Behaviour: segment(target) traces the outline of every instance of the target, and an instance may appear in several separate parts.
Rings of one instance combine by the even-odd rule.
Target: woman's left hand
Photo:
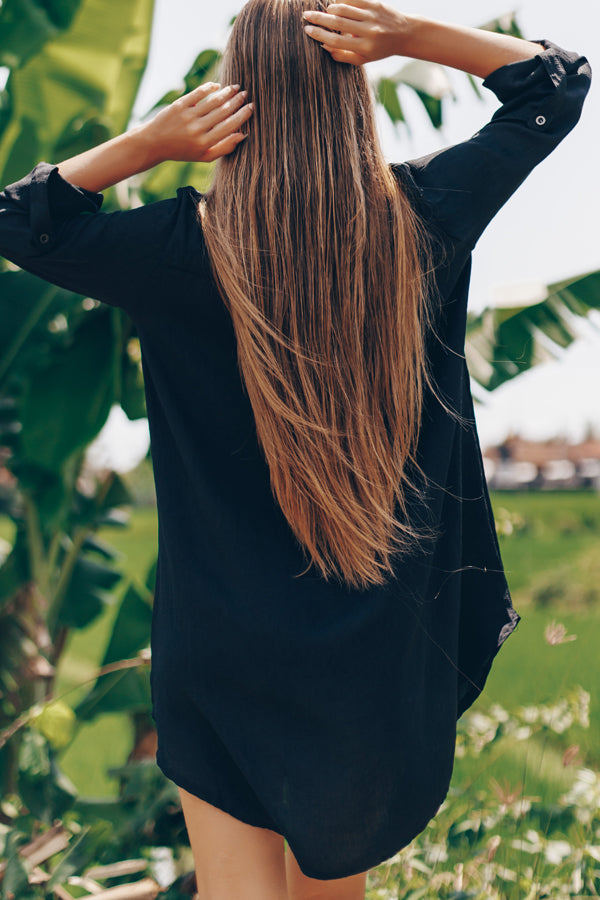
[[[304,10],[303,15],[306,22],[305,29],[306,33],[328,51],[334,60],[357,65],[403,53],[403,49],[409,38],[412,18],[377,0],[341,0],[328,5],[325,12],[314,10]]]
[[[168,160],[209,162],[232,152],[246,136],[240,129],[253,113],[253,104],[246,102],[247,92],[239,89],[240,85],[230,85],[222,88],[219,84],[205,83],[166,107],[147,123],[141,126],[141,132],[151,148],[153,164]]]

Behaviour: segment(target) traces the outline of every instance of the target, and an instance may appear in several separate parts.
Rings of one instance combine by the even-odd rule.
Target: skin
[[[216,83],[205,83],[164,108],[151,120],[107,142],[60,163],[58,167],[60,175],[71,183],[95,192],[101,191],[133,175],[147,170],[166,160],[210,162],[233,151],[247,136],[241,129],[253,113],[253,104],[246,102],[247,93],[240,90],[239,84],[222,87]]]
[[[351,0],[330,5],[327,12],[304,12],[307,39],[316,40],[337,62],[356,65],[396,55],[428,60],[484,78],[500,66],[533,57],[544,50],[541,45],[510,36],[430,20],[420,16],[406,15],[375,0]],[[283,837],[276,832],[248,825],[179,788],[182,805],[195,863],[199,900],[321,900],[364,900],[367,873],[326,881],[309,878],[302,873],[289,846],[286,853]],[[60,175],[72,183],[92,191],[100,191],[165,160],[210,161],[234,151],[245,136],[243,128],[252,117],[252,105],[238,85],[224,86],[206,83],[170,105],[148,122],[114,139],[59,164]]]
[[[306,36],[316,41],[338,62],[357,65],[395,55],[423,59],[458,69],[483,78],[502,65],[533,57],[543,49],[539,44],[513,37],[404,14],[375,0],[349,0],[329,5],[327,13],[308,11],[304,12]],[[217,83],[203,85],[166,107],[148,122],[92,149],[60,163],[59,172],[66,180],[92,191],[101,191],[133,175],[151,168],[165,160],[210,161],[232,152],[245,137],[243,127],[251,117],[253,108],[237,85],[222,87]]]
[[[274,831],[246,824],[189,793],[179,788],[185,820],[194,858],[198,893],[196,900],[301,900],[364,900],[367,872],[345,878],[325,881],[309,878],[302,873],[290,848],[285,849],[283,837]]]
[[[349,0],[345,3],[335,3],[328,6],[327,13],[306,10],[303,14],[308,23],[305,27],[306,34],[320,43],[336,61],[357,65],[395,55],[407,56],[440,64],[461,70],[484,79],[501,65],[533,57],[543,49],[540,44],[513,37],[428,19],[422,16],[406,15],[375,0]]]

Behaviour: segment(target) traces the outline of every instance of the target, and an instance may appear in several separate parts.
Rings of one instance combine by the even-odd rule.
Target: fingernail
[[[248,92],[249,91],[245,90],[241,92],[240,96],[243,98],[247,97],[248,96]]]
[[[230,86],[230,90],[231,90],[234,92],[238,91],[240,87],[240,85],[239,84],[235,84]]]

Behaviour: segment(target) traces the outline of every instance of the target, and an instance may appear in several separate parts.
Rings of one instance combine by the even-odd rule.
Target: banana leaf
[[[124,131],[128,124],[132,107],[147,60],[154,4],[152,0],[84,0],[72,26],[44,44],[40,51],[19,68],[13,68],[7,82],[5,103],[9,104],[11,110],[0,139],[0,183],[7,184],[20,178],[40,160],[57,162],[57,147],[65,154],[71,142],[77,143],[76,152]],[[88,125],[91,119],[95,127]]]
[[[375,94],[379,103],[383,106],[393,124],[402,122],[410,133],[409,125],[403,115],[400,95],[402,88],[408,88],[414,91],[423,105],[434,128],[439,130],[443,124],[443,98],[448,97],[456,100],[451,82],[444,67],[427,61],[415,59],[408,61],[396,74],[377,79],[374,83]],[[479,26],[481,29],[523,38],[515,12],[509,12]],[[473,90],[479,99],[484,99],[478,82],[471,74],[465,74]]]
[[[594,309],[600,309],[600,269],[586,274],[573,277],[547,286],[545,298],[529,305],[522,302],[513,305],[485,309],[481,314],[469,317],[467,325],[466,358],[472,378],[479,385],[489,391],[538,364],[555,358],[579,336],[577,321]]]
[[[46,0],[41,3],[36,0],[5,0],[0,6],[0,65],[12,68],[20,67],[39,51],[46,43],[70,27],[77,12],[82,4],[82,0]]]

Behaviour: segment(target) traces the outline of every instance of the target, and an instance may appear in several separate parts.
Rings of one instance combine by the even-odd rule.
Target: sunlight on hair
[[[353,589],[382,584],[394,573],[394,557],[420,549],[434,535],[422,510],[426,482],[416,455],[425,386],[431,385],[425,340],[434,317],[431,264],[427,234],[379,147],[371,93],[363,67],[334,62],[303,30],[303,0],[249,0],[236,19],[222,62],[221,82],[240,83],[256,106],[246,140],[234,153],[219,160],[211,188],[200,203],[199,211],[213,272],[235,328],[240,369],[254,413],[258,439],[269,467],[272,490],[309,563],[326,579],[336,577]]]

